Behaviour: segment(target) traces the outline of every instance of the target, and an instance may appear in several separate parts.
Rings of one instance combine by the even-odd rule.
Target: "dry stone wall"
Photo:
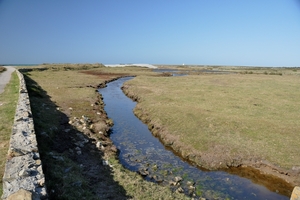
[[[2,199],[15,199],[17,195],[23,199],[47,199],[47,194],[45,184],[45,180],[37,144],[30,104],[28,93],[23,75],[17,70],[16,71],[20,80],[19,98],[18,102],[11,135],[8,153],[3,180],[3,192]]]

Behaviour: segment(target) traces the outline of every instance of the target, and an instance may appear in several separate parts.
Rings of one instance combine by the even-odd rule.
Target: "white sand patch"
[[[105,64],[106,67],[118,67],[133,66],[137,66],[151,68],[158,68],[156,66],[149,64]]]

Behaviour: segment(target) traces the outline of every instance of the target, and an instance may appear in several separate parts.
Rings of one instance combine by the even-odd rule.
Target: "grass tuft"
[[[2,195],[3,191],[3,184],[2,179],[4,172],[7,155],[8,150],[9,146],[9,142],[13,124],[18,99],[19,81],[17,74],[14,72],[11,77],[10,81],[7,85],[4,92],[0,95],[0,119],[1,123],[0,124],[0,178],[1,176],[0,183],[0,196]]]

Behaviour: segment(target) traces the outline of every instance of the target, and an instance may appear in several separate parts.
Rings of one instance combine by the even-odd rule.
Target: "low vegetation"
[[[300,81],[296,69],[278,69],[281,76],[266,76],[266,68],[254,69],[255,73],[244,73],[250,69],[232,68],[220,68],[216,70],[225,70],[233,73],[222,74],[204,73],[200,76],[160,77],[140,76],[125,83],[124,89],[127,95],[139,101],[134,113],[141,119],[148,124],[154,135],[159,136],[164,143],[170,146],[184,157],[206,168],[213,169],[234,166],[247,165],[259,167],[261,163],[278,170],[294,172],[294,181],[300,182],[298,175],[300,167],[299,147],[300,139],[297,134],[300,129],[300,116],[298,112],[300,105],[300,92],[298,88]],[[275,69],[269,69],[268,74]]]
[[[16,109],[18,98],[19,80],[16,74],[17,73],[13,73],[10,81],[6,87],[4,92],[0,94],[0,122],[1,120],[0,127],[0,178],[1,176],[0,183],[0,196],[2,195],[3,191],[3,184],[2,179],[4,172],[7,155],[8,150],[9,146],[9,142]]]
[[[299,68],[289,69],[224,67],[220,66],[176,66],[184,74],[188,72],[189,76],[172,77],[168,74],[156,74],[150,69],[137,67],[107,68],[100,64],[45,64],[23,70],[29,93],[40,153],[46,178],[46,183],[50,199],[188,199],[184,195],[171,192],[170,189],[144,180],[141,176],[122,167],[117,158],[117,150],[110,140],[108,129],[114,122],[107,118],[102,100],[96,89],[104,86],[107,82],[122,76],[137,76],[125,84],[124,91],[131,97],[139,102],[134,113],[148,125],[149,129],[165,143],[186,158],[202,166],[212,169],[232,166],[249,165],[256,167],[263,163],[274,168],[277,174],[291,176],[300,182],[297,178],[300,169],[298,152],[299,138],[296,133],[300,130],[298,113],[300,94],[298,89],[299,83]],[[2,124],[0,144],[2,155],[6,155],[11,128],[15,107],[3,112],[4,107],[0,106]],[[0,103],[17,101],[17,77],[14,73],[11,84],[7,87],[6,92],[0,95]],[[7,131],[7,136],[2,136],[2,129]],[[14,105],[5,103],[5,108]],[[225,73],[212,73],[218,70]],[[1,113],[10,113],[7,117]],[[283,171],[276,171],[279,167]]]
[[[172,193],[169,188],[160,186],[156,184],[146,181],[136,173],[124,169],[117,159],[116,149],[109,139],[107,131],[111,122],[107,117],[103,109],[103,103],[101,98],[95,90],[99,86],[103,87],[103,83],[121,76],[144,74],[153,74],[150,69],[139,68],[135,67],[117,68],[105,68],[100,65],[95,66],[91,65],[84,69],[79,65],[74,66],[69,65],[58,66],[44,65],[35,68],[23,70],[28,88],[39,147],[46,177],[46,183],[50,199],[160,199],[183,199],[188,198],[181,194]],[[88,121],[88,126],[84,128],[76,123],[83,120]]]

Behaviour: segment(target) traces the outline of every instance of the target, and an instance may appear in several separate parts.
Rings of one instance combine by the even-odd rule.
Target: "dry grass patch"
[[[44,170],[46,174],[46,184],[49,191],[50,199],[154,199],[187,199],[183,194],[173,194],[169,188],[145,181],[138,175],[123,168],[113,155],[107,155],[96,148],[96,143],[95,139],[89,139],[90,141],[81,148],[82,154],[80,155],[73,151],[76,146],[74,143],[79,143],[75,139],[76,135],[87,138],[88,134],[84,134],[84,131],[78,130],[74,127],[67,127],[71,130],[66,131],[66,126],[68,126],[68,120],[84,115],[96,122],[94,125],[99,127],[106,126],[101,119],[104,115],[99,115],[92,105],[97,97],[94,86],[117,77],[124,75],[153,74],[151,71],[141,68],[103,68],[103,67],[80,70],[69,69],[69,66],[60,67],[54,66],[55,69],[48,66],[48,70],[35,70],[26,72],[26,83],[28,87],[35,125],[36,132],[38,139]],[[102,164],[103,159],[108,159],[112,167],[109,167]],[[94,138],[101,137],[94,133],[88,133]],[[108,141],[100,141],[104,144]]]
[[[0,178],[1,176],[0,183],[0,193],[2,196],[3,190],[3,186],[2,179],[4,171],[7,155],[9,144],[10,137],[12,129],[17,103],[19,95],[18,91],[19,87],[19,80],[16,74],[16,72],[14,72],[11,77],[10,81],[7,85],[4,92],[0,95],[0,122],[1,120],[0,127]]]
[[[152,77],[140,76],[126,83],[129,88],[130,93],[138,96],[140,100],[136,111],[149,114],[150,121],[165,127],[172,136],[179,139],[179,143],[191,148],[194,152],[203,155],[213,155],[219,157],[217,162],[226,161],[227,157],[231,159],[241,158],[245,160],[256,158],[267,160],[276,165],[290,169],[294,166],[298,167],[300,162],[299,151],[300,138],[298,134],[300,127],[300,117],[299,113],[300,103],[300,92],[298,88],[300,81],[299,77],[290,75],[285,76],[245,75],[238,74],[216,75],[211,75],[176,77]]]

